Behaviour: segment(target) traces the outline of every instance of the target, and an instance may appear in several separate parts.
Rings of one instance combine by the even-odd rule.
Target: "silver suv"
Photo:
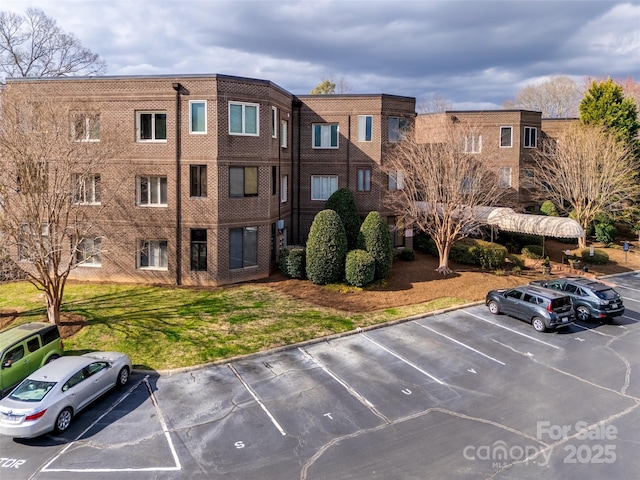
[[[554,329],[572,324],[575,320],[575,314],[570,297],[566,294],[545,288],[529,285],[508,289],[501,289],[488,292],[485,303],[492,314],[504,313],[531,324],[536,331],[542,332],[548,329]]]

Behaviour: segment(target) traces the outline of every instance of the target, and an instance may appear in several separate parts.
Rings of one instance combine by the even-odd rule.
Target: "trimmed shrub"
[[[282,273],[287,276],[289,276],[288,270],[287,261],[288,256],[291,249],[286,247],[280,250],[279,264],[279,268]]]
[[[520,253],[523,247],[530,245],[542,245],[542,237],[534,235],[511,232],[500,232],[497,244],[498,243],[506,246],[510,253]]]
[[[399,256],[400,260],[407,261],[414,261],[415,259],[415,252],[411,249],[404,249],[400,252]]]
[[[522,248],[521,252],[526,258],[537,259],[541,258],[543,253],[543,249],[541,245],[527,245]]]
[[[525,262],[522,258],[517,255],[511,254],[507,254],[507,259],[514,265],[514,269],[516,268],[520,268],[524,267]]]
[[[368,285],[374,281],[375,273],[375,267],[376,263],[374,257],[366,251],[358,249],[348,251],[345,266],[345,278],[347,283],[354,286],[361,287]]]
[[[460,264],[478,265],[485,269],[493,269],[504,264],[507,253],[507,248],[499,244],[480,240],[467,238],[456,243],[452,246],[450,254],[450,259]]]
[[[305,278],[306,262],[306,250],[302,247],[295,247],[290,250],[287,259],[286,263],[287,267],[287,275],[292,278],[300,279]]]
[[[580,256],[582,259],[583,263],[590,263],[598,265],[603,265],[609,262],[609,257],[607,253],[600,249],[594,249],[594,255],[590,257],[590,250],[591,249],[587,248],[580,251]]]
[[[595,226],[595,235],[597,240],[608,246],[614,241],[618,233],[617,228],[612,224],[601,223]]]
[[[553,216],[555,217],[559,216],[557,209],[554,203],[550,200],[546,200],[541,206],[540,208],[540,212],[545,215],[549,216]]]
[[[372,211],[367,216],[361,226],[358,238],[358,248],[366,251],[374,257],[376,262],[376,268],[375,279],[377,280],[386,278],[389,274],[392,266],[393,256],[393,249],[390,234],[386,223],[383,217],[376,211]]]
[[[343,224],[338,214],[334,210],[324,209],[316,215],[310,229],[306,247],[306,275],[311,282],[322,285],[330,283],[342,282],[344,276],[345,261],[347,252],[347,239]]]
[[[354,197],[353,193],[348,188],[341,188],[334,192],[327,200],[324,208],[334,210],[339,216],[343,224],[347,236],[348,248],[350,250],[356,248],[357,244],[357,240],[360,228],[360,219]]]
[[[422,231],[417,231],[419,232],[414,232],[414,245],[415,249],[421,252],[435,256],[438,256],[438,251],[435,243],[433,239]]]

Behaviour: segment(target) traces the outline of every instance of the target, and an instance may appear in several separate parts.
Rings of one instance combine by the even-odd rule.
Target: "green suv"
[[[0,398],[4,396],[22,380],[45,364],[63,355],[63,343],[57,326],[50,323],[38,322],[32,322],[13,327],[0,332]]]
[[[564,277],[559,279],[536,281],[530,283],[556,290],[560,290],[571,297],[577,317],[582,321],[587,321],[591,318],[600,319],[612,318],[623,314],[625,310],[621,296],[610,286],[598,281],[592,279],[581,277]]]

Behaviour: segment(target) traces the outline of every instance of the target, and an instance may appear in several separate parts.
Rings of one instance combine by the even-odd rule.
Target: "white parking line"
[[[389,353],[402,361],[420,372],[443,386],[446,383],[432,375],[427,372],[398,354],[372,339],[366,334],[362,334],[367,340],[376,345],[385,351]]]
[[[130,389],[117,401],[72,441],[68,444],[41,469],[42,472],[72,472],[91,473],[114,472],[133,472],[156,471],[174,471],[181,470],[181,465],[167,427],[156,400],[148,381],[149,376],[147,375]],[[124,468],[84,468],[80,469],[68,468],[47,468],[59,458],[77,442],[81,438],[127,397],[144,382],[148,390],[166,439],[172,454],[176,466],[164,467]]]
[[[488,320],[482,317],[469,312],[465,310],[460,310],[469,315],[491,324],[498,327],[502,328],[540,343],[556,349],[561,349],[558,346],[548,343],[536,338],[518,331]]]
[[[607,334],[597,331],[598,330],[588,328],[576,323],[574,325],[586,331],[588,331],[592,333],[597,334],[608,337],[614,337],[613,335]]]
[[[253,397],[256,402],[257,402],[283,436],[287,434],[279,423],[266,407],[260,399],[256,393],[244,380],[239,373],[232,364],[227,364],[228,366],[247,390]]]
[[[379,412],[372,403],[368,401],[365,397],[358,392],[321,363],[305,350],[299,347],[298,350],[343,387],[354,397],[365,406],[370,409],[373,413],[382,419],[386,423],[391,423],[389,419]]]
[[[483,356],[493,361],[502,365],[506,365],[505,363],[492,357],[465,344],[455,339],[437,331],[418,322],[414,321],[413,323],[415,323],[421,327],[426,329],[449,340],[459,345]]]

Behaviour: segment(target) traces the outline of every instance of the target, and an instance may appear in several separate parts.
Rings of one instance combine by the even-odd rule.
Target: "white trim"
[[[207,118],[208,114],[207,113],[208,109],[206,100],[189,100],[189,133],[196,135],[202,135],[207,134],[207,130],[208,126]],[[193,117],[192,108],[194,104],[204,104],[204,131],[194,131],[192,121]]]
[[[252,103],[237,101],[228,101],[228,131],[229,135],[248,136],[252,136],[257,137],[260,133],[260,104],[256,103]],[[242,132],[231,132],[231,109],[233,105],[237,105],[242,107],[242,113],[241,124]],[[246,107],[256,107],[256,133],[246,133]]]

